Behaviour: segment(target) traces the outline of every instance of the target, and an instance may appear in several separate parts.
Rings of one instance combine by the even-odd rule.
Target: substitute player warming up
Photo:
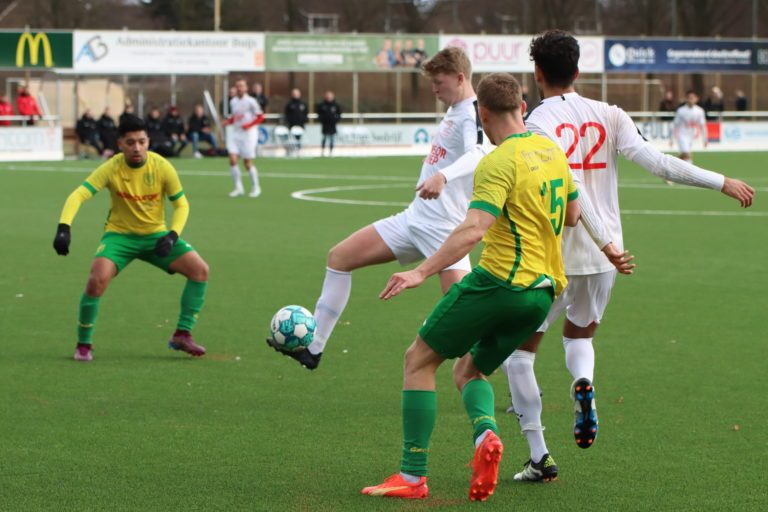
[[[580,211],[575,199],[578,195],[564,153],[552,141],[527,131],[522,118],[525,108],[518,82],[510,74],[492,74],[482,80],[478,88],[479,113],[487,135],[498,147],[481,161],[474,173],[474,191],[465,220],[453,231],[437,252],[413,270],[392,275],[380,297],[387,300],[406,289],[418,286],[427,278],[466,256],[481,239],[486,243],[479,264],[447,292],[424,323],[416,339],[406,352],[402,404],[404,438],[400,471],[379,484],[362,489],[365,495],[423,499],[428,496],[427,471],[430,438],[436,419],[436,371],[445,359],[459,358],[453,369],[454,379],[471,422],[475,447],[469,493],[470,501],[484,501],[494,493],[503,447],[494,416],[494,395],[492,386],[486,379],[544,320],[554,299],[567,285],[559,245],[563,226],[578,223]]]
[[[138,258],[172,274],[177,272],[188,278],[181,297],[181,312],[176,329],[168,343],[169,348],[197,356],[205,355],[206,349],[195,342],[191,333],[204,303],[208,277],[208,265],[189,244],[179,237],[189,216],[189,206],[176,171],[170,163],[158,154],[148,151],[149,141],[144,120],[131,115],[120,123],[118,145],[122,152],[99,166],[68,198],[64,206],[53,245],[58,255],[68,255],[71,238],[70,227],[82,203],[94,196],[101,189],[108,188],[111,195],[111,206],[104,233],[93,260],[85,291],[81,297],[76,349],[74,359],[80,361],[91,361],[93,333],[101,298],[112,279],[132,261]],[[168,196],[173,208],[170,230],[165,225],[164,197]]]

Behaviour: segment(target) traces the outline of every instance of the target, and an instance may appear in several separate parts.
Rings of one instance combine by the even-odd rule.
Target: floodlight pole
[[[216,109],[220,107],[223,97],[227,94],[222,91],[222,82],[221,75],[217,73],[214,78],[214,105]],[[221,28],[221,0],[214,0],[214,31],[219,32]],[[228,102],[224,102],[225,104],[222,114],[228,114]],[[222,131],[223,131],[223,128],[219,127]]]

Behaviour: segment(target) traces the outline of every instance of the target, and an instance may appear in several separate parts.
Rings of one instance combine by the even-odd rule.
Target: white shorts
[[[258,141],[258,128],[251,128],[247,130],[243,130],[236,126],[233,130],[229,131],[226,146],[228,153],[238,155],[245,159],[251,159],[255,158]]]
[[[678,136],[676,140],[680,153],[690,153],[693,140],[693,137],[688,136],[684,136],[680,135],[682,136]]]
[[[594,322],[599,324],[607,307],[616,275],[615,269],[607,272],[597,274],[568,276],[568,283],[566,289],[554,302],[544,322],[537,332],[546,332],[549,326],[557,320],[565,309],[567,319],[578,327],[586,327]]]
[[[372,225],[393,253],[401,265],[406,265],[432,256],[446,240],[453,229],[449,227],[420,226],[409,224],[406,213],[402,212],[376,222]],[[463,270],[467,272],[471,272],[471,264],[468,255],[443,270]]]

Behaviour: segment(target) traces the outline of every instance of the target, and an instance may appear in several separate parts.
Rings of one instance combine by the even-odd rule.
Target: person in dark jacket
[[[191,142],[195,158],[203,158],[199,150],[199,142],[203,141],[208,143],[215,153],[218,149],[216,140],[211,128],[211,123],[209,118],[206,114],[202,104],[196,104],[192,115],[188,118],[188,126],[187,137]]]
[[[734,106],[735,106],[735,110],[740,112],[744,112],[748,110],[748,100],[743,90],[735,90],[735,97],[736,95]],[[738,119],[745,119],[747,118],[741,117]]]
[[[291,98],[285,107],[284,112],[285,122],[290,132],[290,137],[291,143],[290,154],[297,156],[301,148],[301,141],[303,134],[304,127],[308,119],[308,109],[307,105],[301,98],[301,92],[297,87],[291,90]]]
[[[77,135],[81,143],[90,145],[95,148],[98,154],[102,156],[103,148],[99,139],[99,134],[97,122],[92,115],[90,109],[85,109],[85,110],[81,118],[77,121],[75,129]]]
[[[174,155],[173,147],[173,143],[166,134],[163,125],[163,121],[160,116],[160,110],[156,107],[152,107],[149,112],[146,119],[146,128],[147,134],[150,140],[149,150],[159,154],[164,157],[169,157]]]
[[[291,90],[291,98],[285,107],[284,111],[285,121],[289,129],[296,126],[304,127],[308,119],[308,110],[307,105],[301,98],[301,92],[297,87]]]
[[[706,113],[707,120],[718,120],[725,108],[724,105],[724,96],[722,90],[717,86],[713,86],[711,89],[711,93],[704,102],[702,106]]]
[[[171,106],[163,120],[162,126],[167,137],[171,140],[173,153],[175,156],[179,156],[183,150],[188,144],[184,122],[180,115],[177,106]]]
[[[257,82],[253,84],[250,95],[256,99],[259,104],[261,108],[263,113],[266,113],[269,101],[264,93],[262,84]]]
[[[321,155],[325,156],[326,141],[328,143],[329,149],[328,156],[331,156],[334,148],[335,136],[337,132],[336,127],[337,123],[341,120],[342,112],[340,105],[335,100],[335,93],[329,90],[325,92],[324,100],[316,105],[316,112],[319,120],[322,126],[322,132]]]
[[[674,114],[680,105],[675,99],[674,93],[671,89],[667,89],[665,93],[663,98],[660,103],[658,109],[659,112],[667,112],[670,114],[663,115],[660,120],[667,121],[672,121],[674,118]]]
[[[123,113],[119,116],[118,120],[118,124],[122,124],[122,123],[135,115],[135,110],[133,105],[130,102],[125,104]]]
[[[117,145],[118,131],[114,120],[110,114],[110,108],[106,107],[98,121],[98,131],[100,140],[103,145],[105,156],[110,156],[114,154],[118,151]]]

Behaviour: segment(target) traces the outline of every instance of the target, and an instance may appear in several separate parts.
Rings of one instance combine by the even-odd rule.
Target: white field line
[[[352,175],[284,172],[260,172],[258,177],[281,179],[307,179],[353,181],[382,181],[415,183],[414,177],[409,177],[378,175]],[[4,165],[0,163],[0,171],[45,172],[87,173],[93,170],[96,166],[79,167],[29,166],[10,164]],[[662,183],[653,183],[632,180],[619,183],[619,188],[694,191],[703,189],[681,185],[669,185]],[[179,174],[191,176],[230,177],[226,171],[178,170]],[[756,187],[755,191],[768,191],[768,187]],[[752,181],[763,181],[758,178]]]
[[[411,203],[406,202],[362,200],[320,197],[314,195],[319,194],[355,190],[367,190],[409,187],[414,183],[412,178],[392,176],[372,175],[347,175],[304,173],[277,173],[261,172],[259,177],[282,179],[308,179],[354,181],[378,181],[401,182],[381,185],[360,185],[301,190],[292,193],[291,197],[300,200],[350,205],[377,206],[393,206],[404,207]],[[629,215],[711,216],[723,216],[768,217],[768,212],[752,211],[704,211],[682,210],[622,210],[622,214]],[[86,173],[93,169],[93,166],[84,167],[30,166],[9,164],[0,166],[0,171]],[[652,189],[681,191],[686,190],[703,190],[694,187],[678,186],[671,186],[661,183],[628,182],[619,184],[620,188]],[[179,170],[179,174],[193,176],[228,177],[224,171]],[[757,187],[755,191],[768,191],[768,187]]]
[[[371,206],[393,206],[406,207],[411,203],[405,202],[397,202],[362,200],[335,198],[317,196],[314,194],[321,194],[347,191],[401,188],[406,185],[385,184],[387,185],[367,185],[339,186],[300,190],[292,193],[290,197],[300,200],[337,204]],[[663,210],[637,210],[627,209],[620,212],[625,215],[699,216],[712,216],[735,217],[741,216],[752,217],[768,217],[768,212],[739,210],[729,211]],[[669,186],[661,185],[667,188]]]

